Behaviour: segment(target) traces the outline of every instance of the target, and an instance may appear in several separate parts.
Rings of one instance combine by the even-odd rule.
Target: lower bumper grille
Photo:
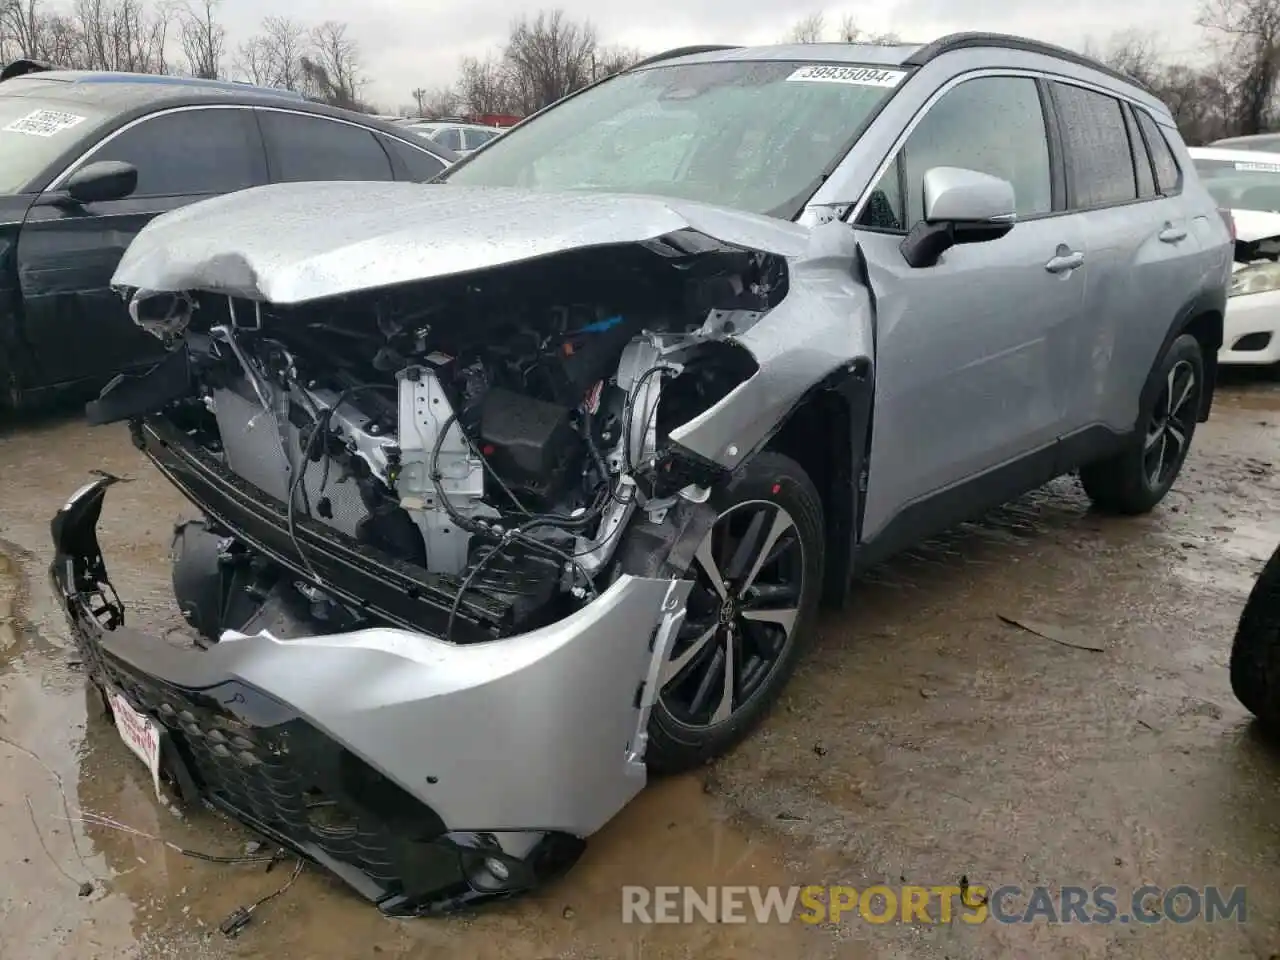
[[[585,847],[581,838],[554,831],[524,830],[520,855],[507,853],[495,832],[448,832],[438,813],[301,716],[296,709],[210,665],[210,654],[196,649],[180,649],[124,626],[124,609],[110,585],[95,532],[105,489],[115,478],[105,478],[76,493],[51,523],[56,555],[49,574],[55,595],[62,600],[71,631],[89,674],[100,689],[119,691],[135,709],[162,725],[161,768],[186,799],[204,801],[228,813],[265,836],[326,867],[389,914],[405,916],[448,911],[480,900],[510,897],[568,870]]]

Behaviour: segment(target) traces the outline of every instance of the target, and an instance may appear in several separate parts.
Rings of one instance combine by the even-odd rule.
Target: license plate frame
[[[106,695],[114,718],[117,731],[126,746],[148,769],[157,798],[162,799],[160,789],[160,764],[163,730],[156,721],[134,709],[125,697],[118,690],[110,689]]]

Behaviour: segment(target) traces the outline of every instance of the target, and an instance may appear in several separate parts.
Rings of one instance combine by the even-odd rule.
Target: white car
[[[486,126],[477,124],[454,122],[419,122],[408,125],[412,131],[440,145],[444,146],[460,156],[465,156],[504,132],[503,128]]]
[[[1219,353],[1219,364],[1260,365],[1280,366],[1280,188],[1280,152],[1207,147],[1189,149],[1202,182],[1223,208],[1230,210],[1236,226],[1237,256],[1224,325],[1224,341]]]

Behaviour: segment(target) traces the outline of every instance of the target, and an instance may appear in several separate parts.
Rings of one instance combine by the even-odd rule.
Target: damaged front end
[[[183,646],[127,628],[94,533],[110,477],[82,488],[53,520],[53,581],[95,682],[158,726],[162,771],[186,795],[203,799],[331,869],[391,914],[421,914],[527,890],[570,866],[590,836],[644,786],[646,733],[662,670],[684,618],[691,560],[716,519],[708,497],[802,395],[855,349],[835,333],[843,318],[821,298],[789,298],[788,250],[755,224],[741,235],[764,239],[764,250],[718,240],[705,232],[661,203],[630,238],[579,210],[577,233],[533,259],[517,259],[520,242],[479,244],[486,258],[444,275],[406,281],[403,254],[378,240],[375,271],[369,238],[315,247],[324,204],[294,230],[296,256],[230,238],[253,191],[211,202],[208,215],[180,230],[193,208],[155,221],[134,243],[116,276],[136,322],[168,343],[168,358],[144,377],[118,379],[87,410],[92,423],[129,420],[135,444],[204,514],[175,533],[173,583],[193,643]],[[498,204],[494,222],[525,223],[535,212]],[[781,224],[777,236],[794,245],[796,228]],[[545,206],[547,221],[577,200]],[[406,248],[429,260],[420,235]]]

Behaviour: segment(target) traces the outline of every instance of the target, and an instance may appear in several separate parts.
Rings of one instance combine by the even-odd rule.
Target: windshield
[[[0,96],[0,195],[20,192],[64,151],[74,144],[105,118],[97,111],[85,109],[84,105],[22,96]]]
[[[1280,212],[1280,159],[1260,159],[1256,161],[1234,161],[1194,158],[1195,167],[1202,181],[1220,207],[1229,209],[1268,212]]]
[[[515,186],[549,190],[584,189],[660,195],[718,204],[752,212],[791,216],[793,205],[807,198],[876,108],[905,76],[904,71],[871,66],[729,61],[653,68],[619,75],[560,104],[534,120],[512,130],[443,177],[460,185]]]

